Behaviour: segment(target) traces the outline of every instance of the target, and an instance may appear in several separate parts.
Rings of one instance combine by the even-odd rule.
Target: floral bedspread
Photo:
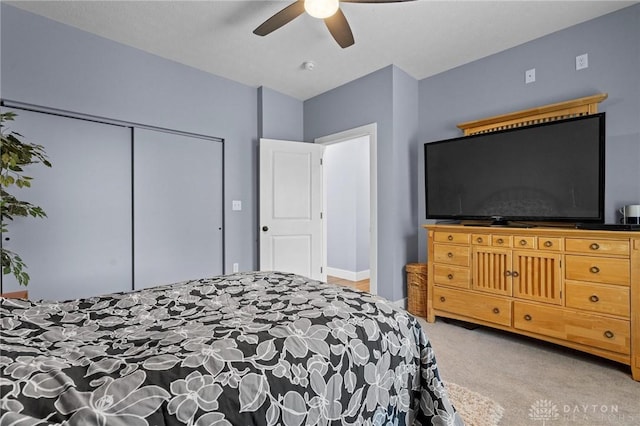
[[[0,425],[34,426],[47,424],[128,426],[167,425],[379,425],[451,425],[463,423],[452,406],[438,374],[435,357],[428,340],[416,319],[383,299],[354,290],[309,280],[300,276],[274,272],[254,272],[203,279],[127,293],[59,302],[35,302],[13,299],[0,299]]]

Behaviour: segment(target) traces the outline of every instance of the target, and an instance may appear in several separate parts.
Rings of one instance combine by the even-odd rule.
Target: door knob
[[[267,232],[269,230],[268,226],[263,226],[262,229],[262,231]]]

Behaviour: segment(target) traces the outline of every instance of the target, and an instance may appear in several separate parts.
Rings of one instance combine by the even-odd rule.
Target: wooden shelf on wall
[[[457,127],[463,131],[465,136],[481,133],[485,133],[502,130],[551,121],[580,116],[594,114],[598,112],[598,104],[609,96],[605,93],[594,95],[528,109],[458,124]]]

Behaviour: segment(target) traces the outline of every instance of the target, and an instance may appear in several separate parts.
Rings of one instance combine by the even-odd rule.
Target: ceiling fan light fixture
[[[339,7],[339,0],[304,0],[304,8],[307,13],[312,16],[316,18],[323,19],[327,18],[335,14]]]

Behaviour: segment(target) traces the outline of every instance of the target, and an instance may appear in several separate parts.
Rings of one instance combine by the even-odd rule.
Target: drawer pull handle
[[[526,314],[525,313],[524,318],[526,321],[530,321],[532,320],[532,316],[528,314]]]
[[[594,250],[598,250],[600,248],[599,244],[595,243],[593,243],[590,245],[590,249]]]
[[[497,243],[501,245],[502,244],[504,244],[504,240],[501,238],[500,237],[497,241]]]
[[[545,247],[549,248],[553,246],[553,243],[550,241],[545,241],[544,243],[544,247]]]
[[[476,241],[478,242],[476,243],[481,243],[483,242],[483,238],[482,237],[478,237]]]
[[[454,275],[452,274],[448,274],[447,277],[450,281],[451,280],[454,278]]]
[[[452,235],[448,235],[447,239],[450,241],[454,240],[453,239],[453,236]]]
[[[443,296],[441,296],[440,299],[441,302],[445,302],[446,300],[447,299]]]
[[[522,247],[523,246],[527,245],[527,241],[523,239],[522,240],[521,239],[519,243]]]
[[[450,259],[451,258],[454,256],[452,252],[448,252],[447,255]]]
[[[420,287],[420,284],[417,282],[411,282],[411,286],[416,287]]]
[[[506,270],[504,273],[505,276],[507,277],[511,276],[512,273],[510,272],[512,271]]]
[[[513,271],[512,273],[512,277],[517,278],[519,277],[519,272],[517,271]]]
[[[592,266],[590,269],[590,272],[596,274],[600,272],[600,268],[596,266]]]
[[[614,337],[614,333],[612,331],[608,330],[607,329],[604,333],[604,336],[609,339],[615,338]]]
[[[599,297],[596,295],[591,295],[589,299],[590,301],[595,303],[599,301]]]
[[[500,312],[499,308],[495,307],[493,309],[493,313],[495,314],[499,314]]]

